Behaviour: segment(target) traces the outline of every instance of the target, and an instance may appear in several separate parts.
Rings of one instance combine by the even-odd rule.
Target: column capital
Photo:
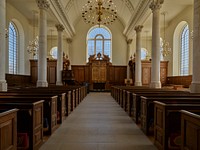
[[[141,32],[143,27],[143,25],[139,25],[135,27],[135,31],[137,32]]]
[[[127,42],[127,44],[131,44],[133,40],[134,39],[128,39]]]
[[[68,44],[72,43],[72,39],[71,38],[67,38],[67,42]]]
[[[65,29],[63,25],[61,24],[57,24],[55,25],[57,29],[57,31],[63,31]]]
[[[47,10],[50,6],[50,4],[48,0],[36,0],[37,4],[40,9],[46,9]]]
[[[153,11],[160,9],[162,5],[164,2],[164,0],[153,0],[150,5],[149,8]]]

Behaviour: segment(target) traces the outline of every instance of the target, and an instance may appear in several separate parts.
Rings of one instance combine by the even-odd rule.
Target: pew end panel
[[[195,150],[200,149],[200,112],[196,113],[193,113],[185,110],[181,110],[181,138],[182,140],[181,145],[181,149],[184,150]]]
[[[17,113],[18,109],[12,109],[8,110],[0,110],[0,150],[8,150],[6,149],[12,150],[16,150],[17,148]]]
[[[154,101],[155,106],[154,109],[155,116],[154,117],[154,143],[156,147],[160,150],[162,150],[167,149],[165,150],[172,149],[181,149],[181,115],[180,110],[184,109],[187,110],[194,112],[200,112],[200,102],[199,104],[195,103],[191,104],[193,103],[169,104],[165,103],[156,101]]]
[[[3,101],[3,99],[1,99],[0,104],[0,109],[10,109],[15,108],[19,109],[18,113],[17,114],[17,149],[25,149],[36,150],[42,145],[43,141],[43,104],[44,100],[36,101],[30,101],[24,102],[15,100],[13,101],[10,100],[8,103],[8,100]]]

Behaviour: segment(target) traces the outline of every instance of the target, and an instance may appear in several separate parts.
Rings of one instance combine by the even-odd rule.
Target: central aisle
[[[86,97],[72,113],[67,118],[63,123],[51,136],[46,143],[45,142],[39,150],[156,150],[152,143],[143,133],[138,127],[124,111],[115,101],[111,96],[110,93],[89,93]]]

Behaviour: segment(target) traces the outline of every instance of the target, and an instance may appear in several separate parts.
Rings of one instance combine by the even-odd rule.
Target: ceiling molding
[[[68,12],[74,4],[74,0],[69,0],[69,1],[66,6],[65,8],[66,12]]]
[[[123,33],[124,33],[124,35],[128,38],[132,38],[132,37],[135,33],[134,28],[136,27],[134,26],[140,25],[144,25],[140,23],[144,23],[145,18],[146,20],[146,16],[148,16],[151,12],[149,6],[152,1],[150,0],[141,0],[136,9],[130,20]]]
[[[134,8],[132,4],[129,0],[122,0],[126,5],[130,12],[133,12],[134,10]],[[66,6],[65,8],[67,12],[68,12],[73,5],[75,0],[69,0],[69,1]]]
[[[65,6],[64,7],[67,14],[73,6],[77,6],[73,8],[76,8],[77,16],[79,19],[75,19],[77,20],[75,22],[81,18],[82,17],[80,17],[82,13],[81,12],[81,10],[79,10],[80,12],[78,12],[78,2],[80,0],[69,0]],[[131,0],[119,0],[122,1],[123,5],[124,5],[124,9],[128,9],[132,15],[135,9],[133,5],[130,1]],[[121,21],[124,26],[125,24],[125,23],[124,19],[123,19],[119,17],[120,23]],[[123,11],[123,10],[119,12],[121,13],[125,12]],[[116,4],[115,1],[114,3]],[[119,11],[118,9],[117,11]],[[77,23],[75,23],[73,23],[75,24]]]
[[[66,28],[65,29],[64,31],[68,34],[66,35],[71,38],[72,37],[75,35],[75,31],[74,27],[70,24],[69,19],[68,20],[67,15],[64,8],[60,2],[58,1],[60,0],[49,0],[51,4],[50,7],[53,13],[57,18],[60,22],[58,23],[64,24],[62,25]]]
[[[122,0],[124,3],[125,1],[125,3],[127,7],[131,13],[134,11],[134,8],[132,4],[129,0]]]

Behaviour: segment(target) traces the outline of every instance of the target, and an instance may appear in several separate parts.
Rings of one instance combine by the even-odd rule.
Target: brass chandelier
[[[29,44],[27,48],[28,53],[33,55],[33,58],[36,58],[37,57],[37,53],[39,48],[39,40],[38,36],[35,35],[35,25],[36,27],[35,23],[36,17],[35,17],[37,12],[35,11],[33,11],[33,40],[28,42],[30,43]]]
[[[117,11],[116,6],[113,2],[113,0],[90,0],[83,6],[82,11],[82,16],[84,20],[87,24],[98,24],[99,26],[102,25],[109,25],[113,23],[117,18]]]

